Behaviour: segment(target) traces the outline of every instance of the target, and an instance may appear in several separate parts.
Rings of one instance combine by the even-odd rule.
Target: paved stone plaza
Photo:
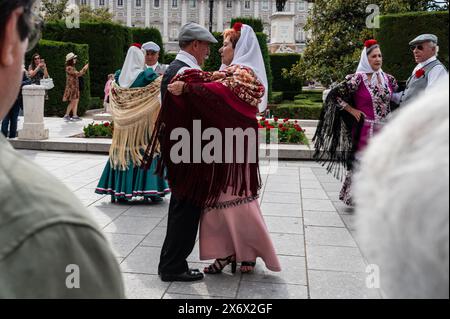
[[[48,152],[23,150],[19,152],[58,178],[78,196],[109,239],[122,269],[128,298],[166,298],[280,298],[300,299],[309,298],[380,298],[379,291],[366,288],[366,262],[363,257],[354,238],[353,215],[337,200],[340,183],[326,173],[325,169],[313,162],[280,162],[277,174],[263,176],[264,186],[261,198],[262,210],[283,268],[282,273],[274,273],[265,269],[259,259],[255,274],[231,274],[228,266],[223,274],[206,276],[205,281],[193,283],[165,283],[159,280],[157,269],[161,247],[165,236],[169,200],[156,204],[145,204],[138,201],[127,204],[110,204],[110,197],[95,194],[94,190],[108,157],[103,155]],[[198,260],[198,242],[189,260],[192,267],[201,269],[210,263]]]

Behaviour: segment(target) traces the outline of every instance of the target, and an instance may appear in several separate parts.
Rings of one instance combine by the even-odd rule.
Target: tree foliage
[[[396,0],[363,0],[359,1],[337,0],[316,0],[305,27],[312,35],[305,50],[303,59],[290,70],[285,70],[284,76],[294,78],[309,80],[314,79],[327,86],[336,81],[342,80],[346,74],[353,73],[357,66],[364,41],[373,36],[374,29],[368,28],[367,23],[371,21],[370,16],[373,12],[367,10],[372,3],[378,6],[380,14],[399,13],[413,11],[448,10],[448,1]]]
[[[69,9],[69,0],[61,0],[57,1],[49,0],[42,0],[41,10],[41,14],[46,21],[54,21],[63,20],[67,17],[73,15],[73,12]],[[94,9],[87,5],[79,6],[79,15],[80,21],[85,22],[113,22],[113,16],[107,8],[96,8]]]

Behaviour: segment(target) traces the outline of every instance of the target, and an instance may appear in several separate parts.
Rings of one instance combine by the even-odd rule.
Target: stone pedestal
[[[44,117],[45,87],[38,85],[27,85],[22,88],[24,111],[24,120],[23,129],[18,132],[18,138],[25,140],[46,140],[49,136],[49,131],[45,128]]]
[[[275,51],[281,47],[293,49],[295,48],[295,14],[291,12],[275,12],[271,17],[271,38],[270,47],[275,48]]]
[[[97,114],[94,115],[93,119],[96,121],[107,121],[111,122],[113,119],[110,109],[109,103],[104,102],[104,112]]]

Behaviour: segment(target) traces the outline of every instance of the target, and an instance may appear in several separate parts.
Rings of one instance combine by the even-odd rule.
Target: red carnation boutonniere
[[[421,69],[417,70],[415,74],[416,78],[420,78],[425,75],[425,71],[422,67]]]
[[[139,43],[134,43],[130,46],[138,47],[137,48],[141,49],[142,47],[143,46]]]
[[[367,48],[369,48],[373,46],[374,45],[378,44],[377,40],[373,39],[372,39],[365,41],[364,46]]]
[[[240,32],[242,28],[243,24],[241,22],[237,22],[233,25],[233,29],[237,32]]]

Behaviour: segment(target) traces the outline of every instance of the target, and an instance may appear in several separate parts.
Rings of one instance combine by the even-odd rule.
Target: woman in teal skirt
[[[99,194],[110,194],[112,202],[119,201],[127,201],[135,197],[142,197],[147,200],[160,201],[170,191],[166,180],[153,174],[159,156],[153,159],[151,170],[144,170],[140,168],[144,152],[148,145],[151,135],[160,107],[159,95],[161,79],[151,68],[146,68],[144,54],[138,47],[132,46],[129,50],[122,69],[116,72],[115,79],[111,87],[110,98],[110,105],[114,123],[114,130],[109,159],[105,167],[95,192]]]

